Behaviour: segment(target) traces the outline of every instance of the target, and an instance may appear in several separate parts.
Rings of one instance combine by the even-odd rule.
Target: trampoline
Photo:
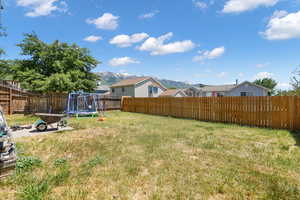
[[[75,93],[70,93],[68,98],[67,113],[68,115],[79,116],[93,116],[93,117],[98,115],[98,106],[97,101],[98,95],[93,93],[73,92]]]

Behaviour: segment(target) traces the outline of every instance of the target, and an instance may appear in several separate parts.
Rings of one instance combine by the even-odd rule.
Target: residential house
[[[184,97],[186,96],[183,90],[177,89],[170,89],[168,90],[167,90],[161,94],[160,93],[160,97]]]
[[[215,96],[268,96],[270,91],[269,89],[259,85],[246,81],[240,84],[224,85],[211,86],[195,87],[193,87],[189,88],[185,90],[186,95],[191,96],[206,97]]]
[[[200,97],[201,95],[201,88],[199,87],[193,86],[184,90],[185,95],[191,97]]]
[[[137,77],[139,78],[127,79],[123,80],[111,86],[110,91],[111,95],[114,96],[121,96],[142,97],[158,97],[164,92],[167,90],[159,81],[151,77]]]
[[[100,94],[108,94],[110,90],[110,87],[107,85],[98,85],[95,89],[95,93]]]
[[[19,81],[11,80],[2,80],[1,79],[0,84],[9,86],[10,87],[16,88],[17,89],[21,89],[21,85]]]

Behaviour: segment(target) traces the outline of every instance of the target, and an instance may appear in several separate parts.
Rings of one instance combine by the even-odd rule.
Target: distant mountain
[[[140,77],[140,76],[125,74],[127,73],[122,73],[104,72],[95,73],[101,77],[101,83],[105,85],[111,85],[116,83],[122,80],[127,79]],[[193,85],[183,82],[170,80],[164,79],[155,78],[158,80],[166,87],[169,88],[187,88],[191,86]]]

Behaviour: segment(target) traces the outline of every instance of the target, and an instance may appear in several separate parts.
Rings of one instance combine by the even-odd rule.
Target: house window
[[[241,92],[241,96],[254,96],[252,92]]]
[[[158,88],[156,87],[152,87],[152,90],[154,94],[157,94],[158,92]]]
[[[152,94],[153,93],[152,88],[152,86],[148,86],[148,90],[149,94]]]
[[[122,92],[124,93],[125,92],[125,88],[123,86],[122,88]]]
[[[222,92],[218,92],[217,95],[217,97],[223,97],[224,95],[224,93]]]
[[[114,87],[113,89],[112,87],[112,93],[116,92],[115,91]]]

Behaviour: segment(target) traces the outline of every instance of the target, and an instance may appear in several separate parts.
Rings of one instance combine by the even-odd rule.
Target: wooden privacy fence
[[[32,96],[28,98],[28,105],[26,108],[26,113],[35,113],[39,112],[48,113],[62,113],[66,111],[67,109],[68,98],[68,94],[49,94],[51,95],[37,96]],[[96,97],[96,103],[98,108],[100,108],[103,106],[104,110],[120,110],[121,106],[121,97],[105,96],[99,95],[95,95]]]
[[[16,88],[13,87],[3,83],[5,82],[0,82],[0,105],[3,109],[6,114],[11,114],[17,112],[23,112],[28,98],[28,94],[26,91]]]
[[[3,109],[5,114],[24,113],[30,114],[35,113],[62,113],[67,110],[68,94],[51,94],[43,95],[31,93],[13,86],[5,82],[0,80],[0,105]],[[102,105],[105,110],[119,110],[121,107],[121,97],[112,96],[104,95],[96,95],[96,101],[99,109]]]
[[[120,110],[121,108],[121,97],[117,96],[100,95],[97,95],[96,102],[97,102],[97,106],[98,108],[102,108],[102,106],[104,110]]]
[[[68,95],[66,94],[49,94],[47,95],[33,95],[29,96],[27,100],[26,107],[24,108],[24,112],[27,113],[63,113],[66,109],[67,105]]]
[[[122,99],[122,111],[142,113],[165,116],[170,116],[182,118],[196,119],[196,120],[217,122],[232,123],[243,125],[281,129],[296,130],[300,130],[300,97],[284,96],[274,97],[202,97],[198,98],[190,97],[176,98],[172,97],[164,98],[134,98],[126,97]]]

